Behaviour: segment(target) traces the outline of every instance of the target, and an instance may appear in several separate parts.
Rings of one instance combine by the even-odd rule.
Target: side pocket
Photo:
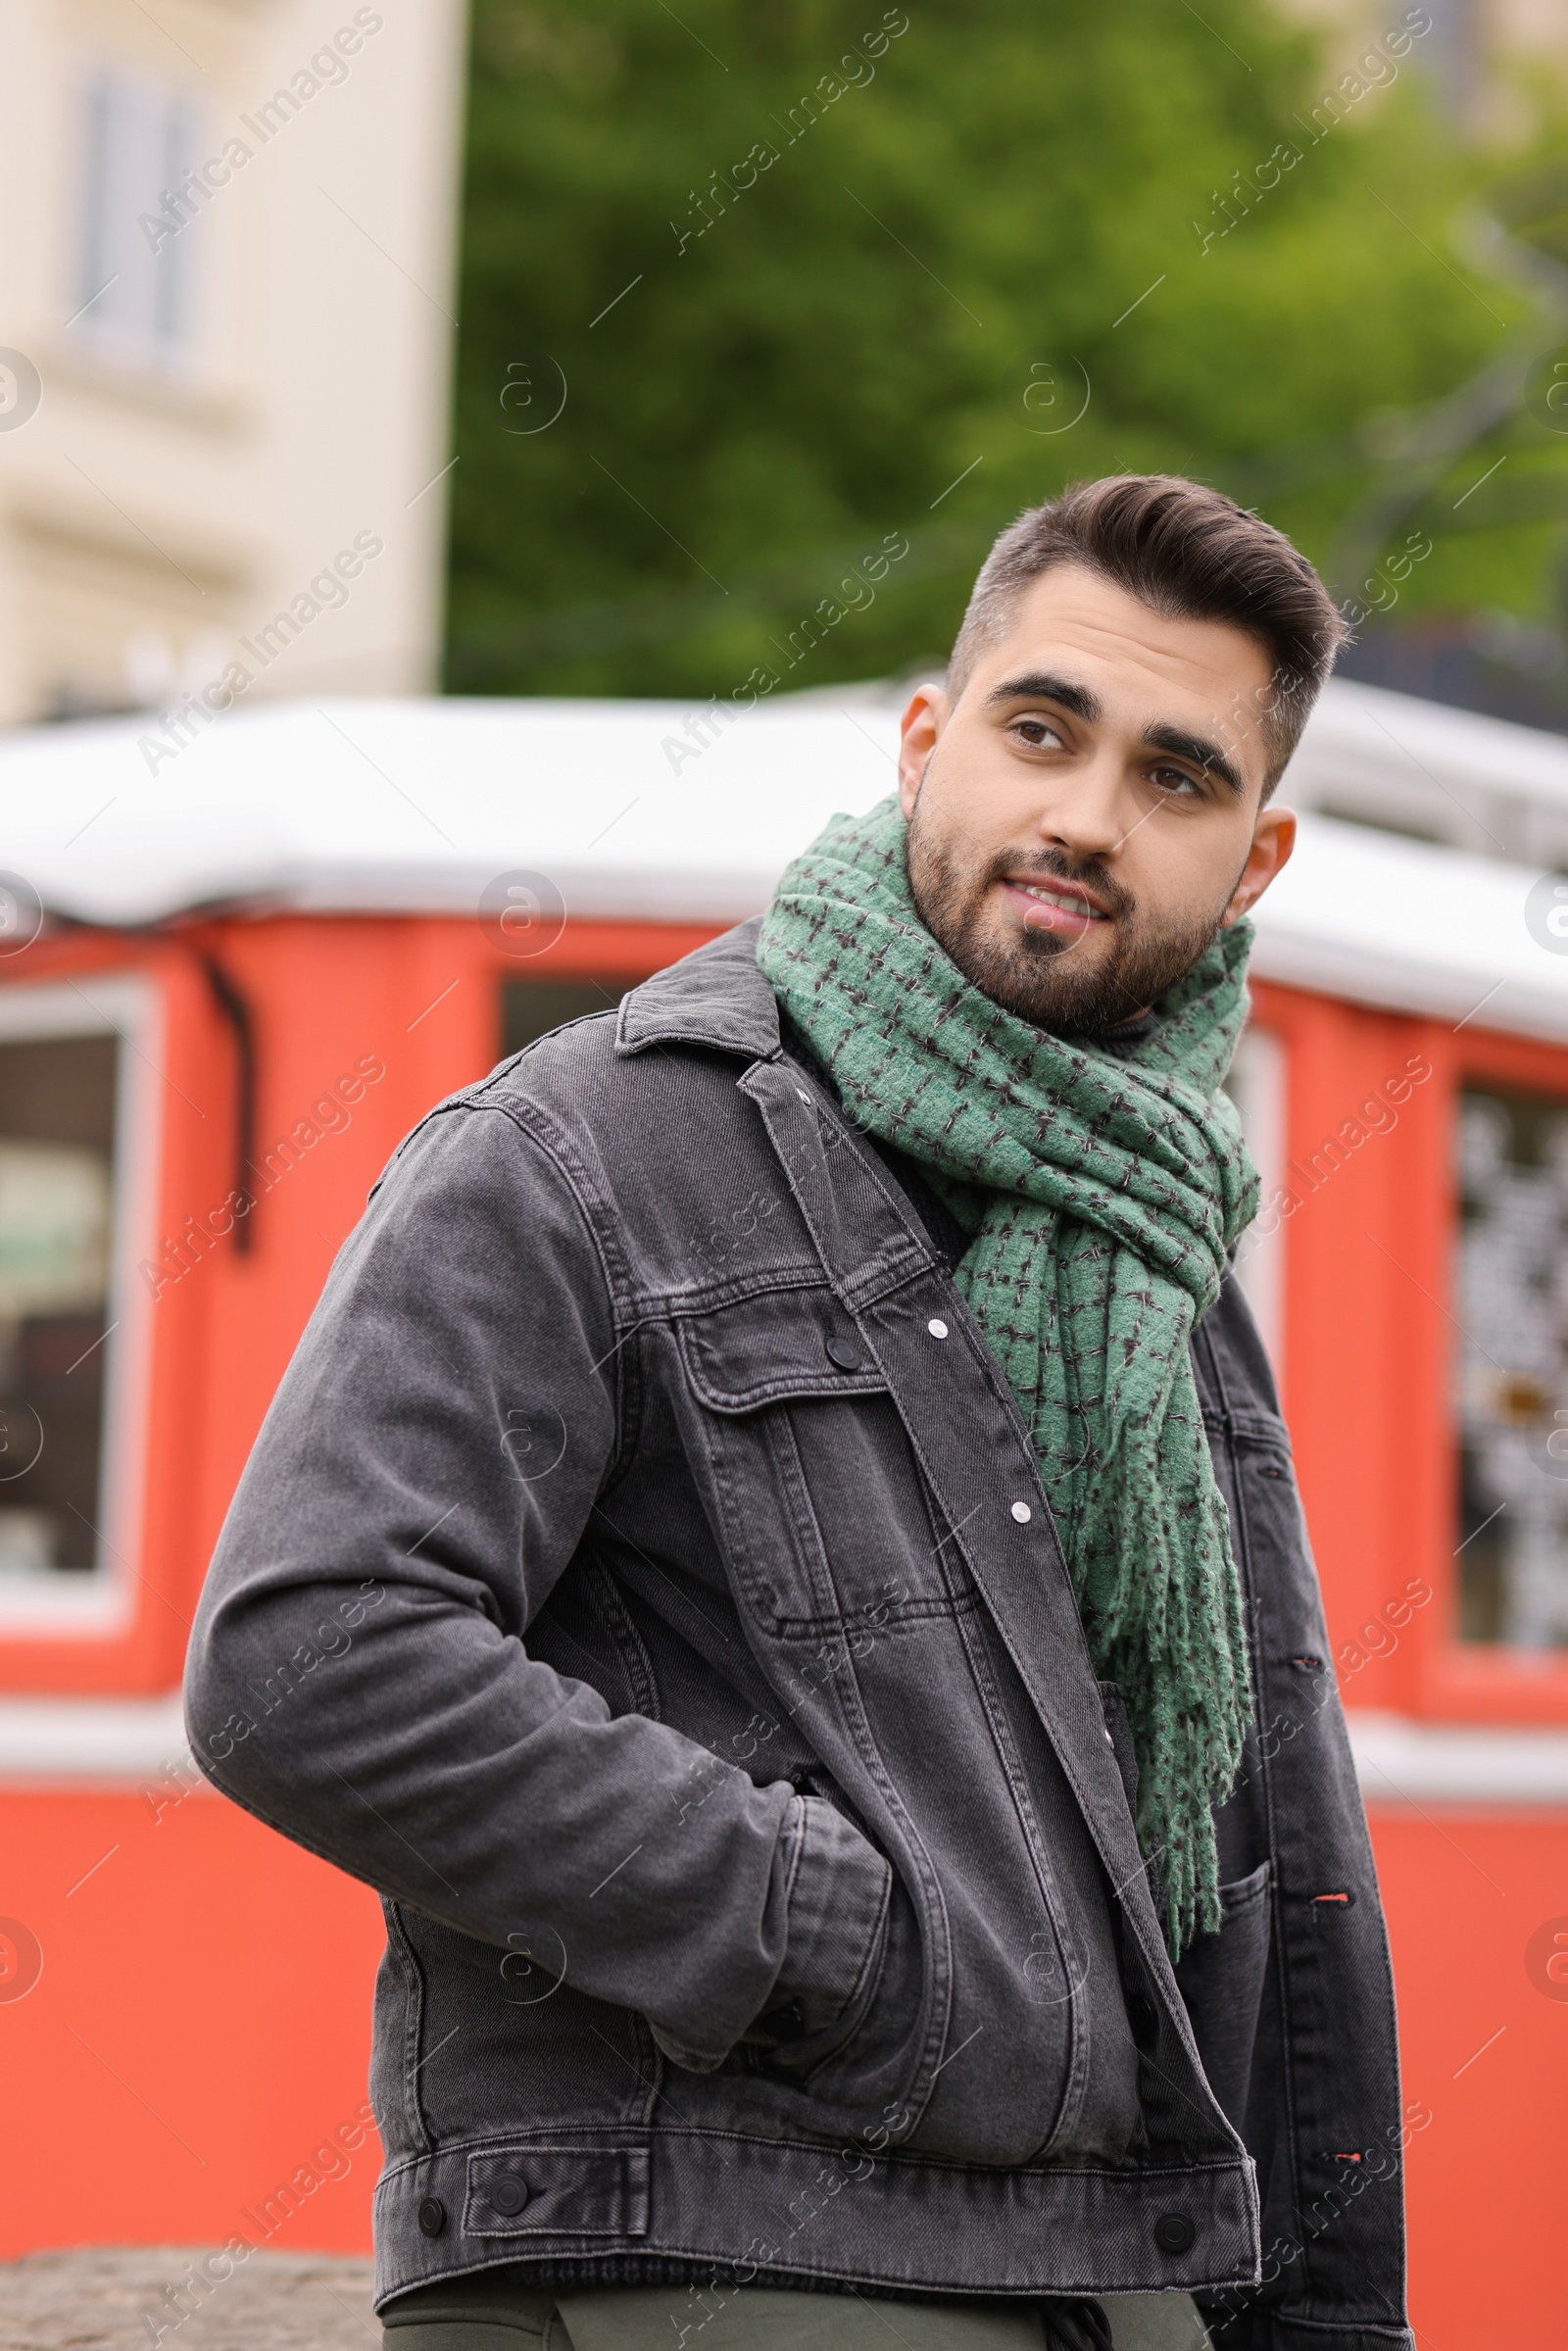
[[[873,1995],[885,1951],[893,1880],[892,1867],[853,1823],[823,1798],[804,1794],[794,1799],[785,1957],[768,2005],[746,2037],[771,2043],[780,2072],[803,2073],[821,2063],[850,2037]]]
[[[1241,2133],[1245,2120],[1252,2054],[1271,1938],[1271,1862],[1265,1861],[1247,1878],[1219,1889],[1223,1922],[1216,1933],[1196,1938],[1175,1970],[1208,2082],[1232,2126]]]
[[[739,2061],[742,2050],[765,2050],[785,2078],[803,2076],[834,2054],[854,2033],[866,2012],[882,1971],[894,1880],[890,1864],[852,1822],[822,1797],[796,1794],[791,1799],[774,1870],[772,1900],[783,1900],[785,1919],[784,1956],[762,2010],[729,2051],[718,2054],[697,2052],[650,2019],[644,2020],[660,2051],[685,2070],[708,2075]]]

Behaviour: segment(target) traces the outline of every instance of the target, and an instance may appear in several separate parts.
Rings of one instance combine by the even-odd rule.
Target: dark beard
[[[1195,965],[1218,933],[1220,918],[1135,924],[1136,899],[1094,859],[1075,864],[1060,851],[1040,850],[1025,857],[1002,852],[973,875],[960,869],[949,849],[921,819],[921,795],[909,822],[906,849],[909,884],[920,918],[964,976],[1000,1006],[1054,1036],[1095,1036],[1115,1029],[1154,1004]],[[1074,953],[1081,942],[1027,928],[1010,944],[986,929],[982,911],[991,886],[1004,876],[1026,872],[1048,885],[1052,881],[1078,881],[1093,892],[1117,926],[1110,953],[1091,960]]]

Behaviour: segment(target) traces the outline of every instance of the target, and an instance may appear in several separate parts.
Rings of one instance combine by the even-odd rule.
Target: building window
[[[1283,1385],[1286,1227],[1272,1202],[1285,1178],[1287,1099],[1286,1048],[1281,1038],[1266,1030],[1250,1026],[1244,1034],[1224,1086],[1237,1106],[1247,1147],[1259,1175],[1260,1214],[1240,1240],[1235,1258],[1236,1276],[1252,1312],[1277,1382]]]
[[[128,1392],[127,1364],[143,1356],[146,1313],[125,1276],[133,1269],[128,1196],[138,1072],[125,1038],[146,1015],[148,997],[135,981],[92,979],[78,989],[19,987],[0,990],[0,1624],[111,1615],[124,1596],[116,1569],[134,1549],[134,1473],[126,1474],[138,1404]]]
[[[1460,1097],[1457,1179],[1461,1204],[1455,1284],[1457,1423],[1460,1490],[1458,1630],[1461,1641],[1505,1643],[1537,1653],[1568,1645],[1568,1104],[1528,1094],[1470,1086]]]
[[[102,353],[143,363],[172,359],[189,343],[195,204],[181,193],[181,178],[199,161],[196,113],[177,91],[150,79],[109,70],[91,74],[83,87],[79,144],[78,237],[73,328]]]

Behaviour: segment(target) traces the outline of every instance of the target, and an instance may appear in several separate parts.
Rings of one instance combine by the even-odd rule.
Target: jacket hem
[[[670,2128],[644,2134],[620,2128],[475,2141],[398,2162],[382,2176],[374,2196],[375,2309],[410,2289],[499,2265],[559,2279],[564,2265],[593,2264],[596,2277],[633,2281],[629,2263],[668,2263],[744,2286],[763,2274],[778,2286],[1004,2298],[1216,2289],[1257,2281],[1259,2231],[1250,2164],[1183,2164],[1124,2171],[1096,2168],[989,2169],[907,2155],[872,2157],[859,2148]],[[1162,2251],[1155,2228],[1175,2214],[1192,2228],[1181,2251]],[[525,2184],[522,2209],[506,2213],[488,2191],[501,2179]],[[419,2225],[439,2204],[442,2226],[430,2236]]]
[[[1408,2327],[1399,2324],[1354,2323],[1298,2318],[1279,2313],[1273,2316],[1268,2351],[1415,2351],[1414,2337]]]

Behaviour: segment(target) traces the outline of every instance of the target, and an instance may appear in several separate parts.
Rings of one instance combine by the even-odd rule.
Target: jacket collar
[[[749,1060],[777,1057],[781,1049],[779,1010],[773,992],[755,959],[761,917],[757,916],[700,948],[628,993],[619,1005],[616,1052],[627,1056],[651,1047],[674,1043],[693,1044],[742,1054]]]

